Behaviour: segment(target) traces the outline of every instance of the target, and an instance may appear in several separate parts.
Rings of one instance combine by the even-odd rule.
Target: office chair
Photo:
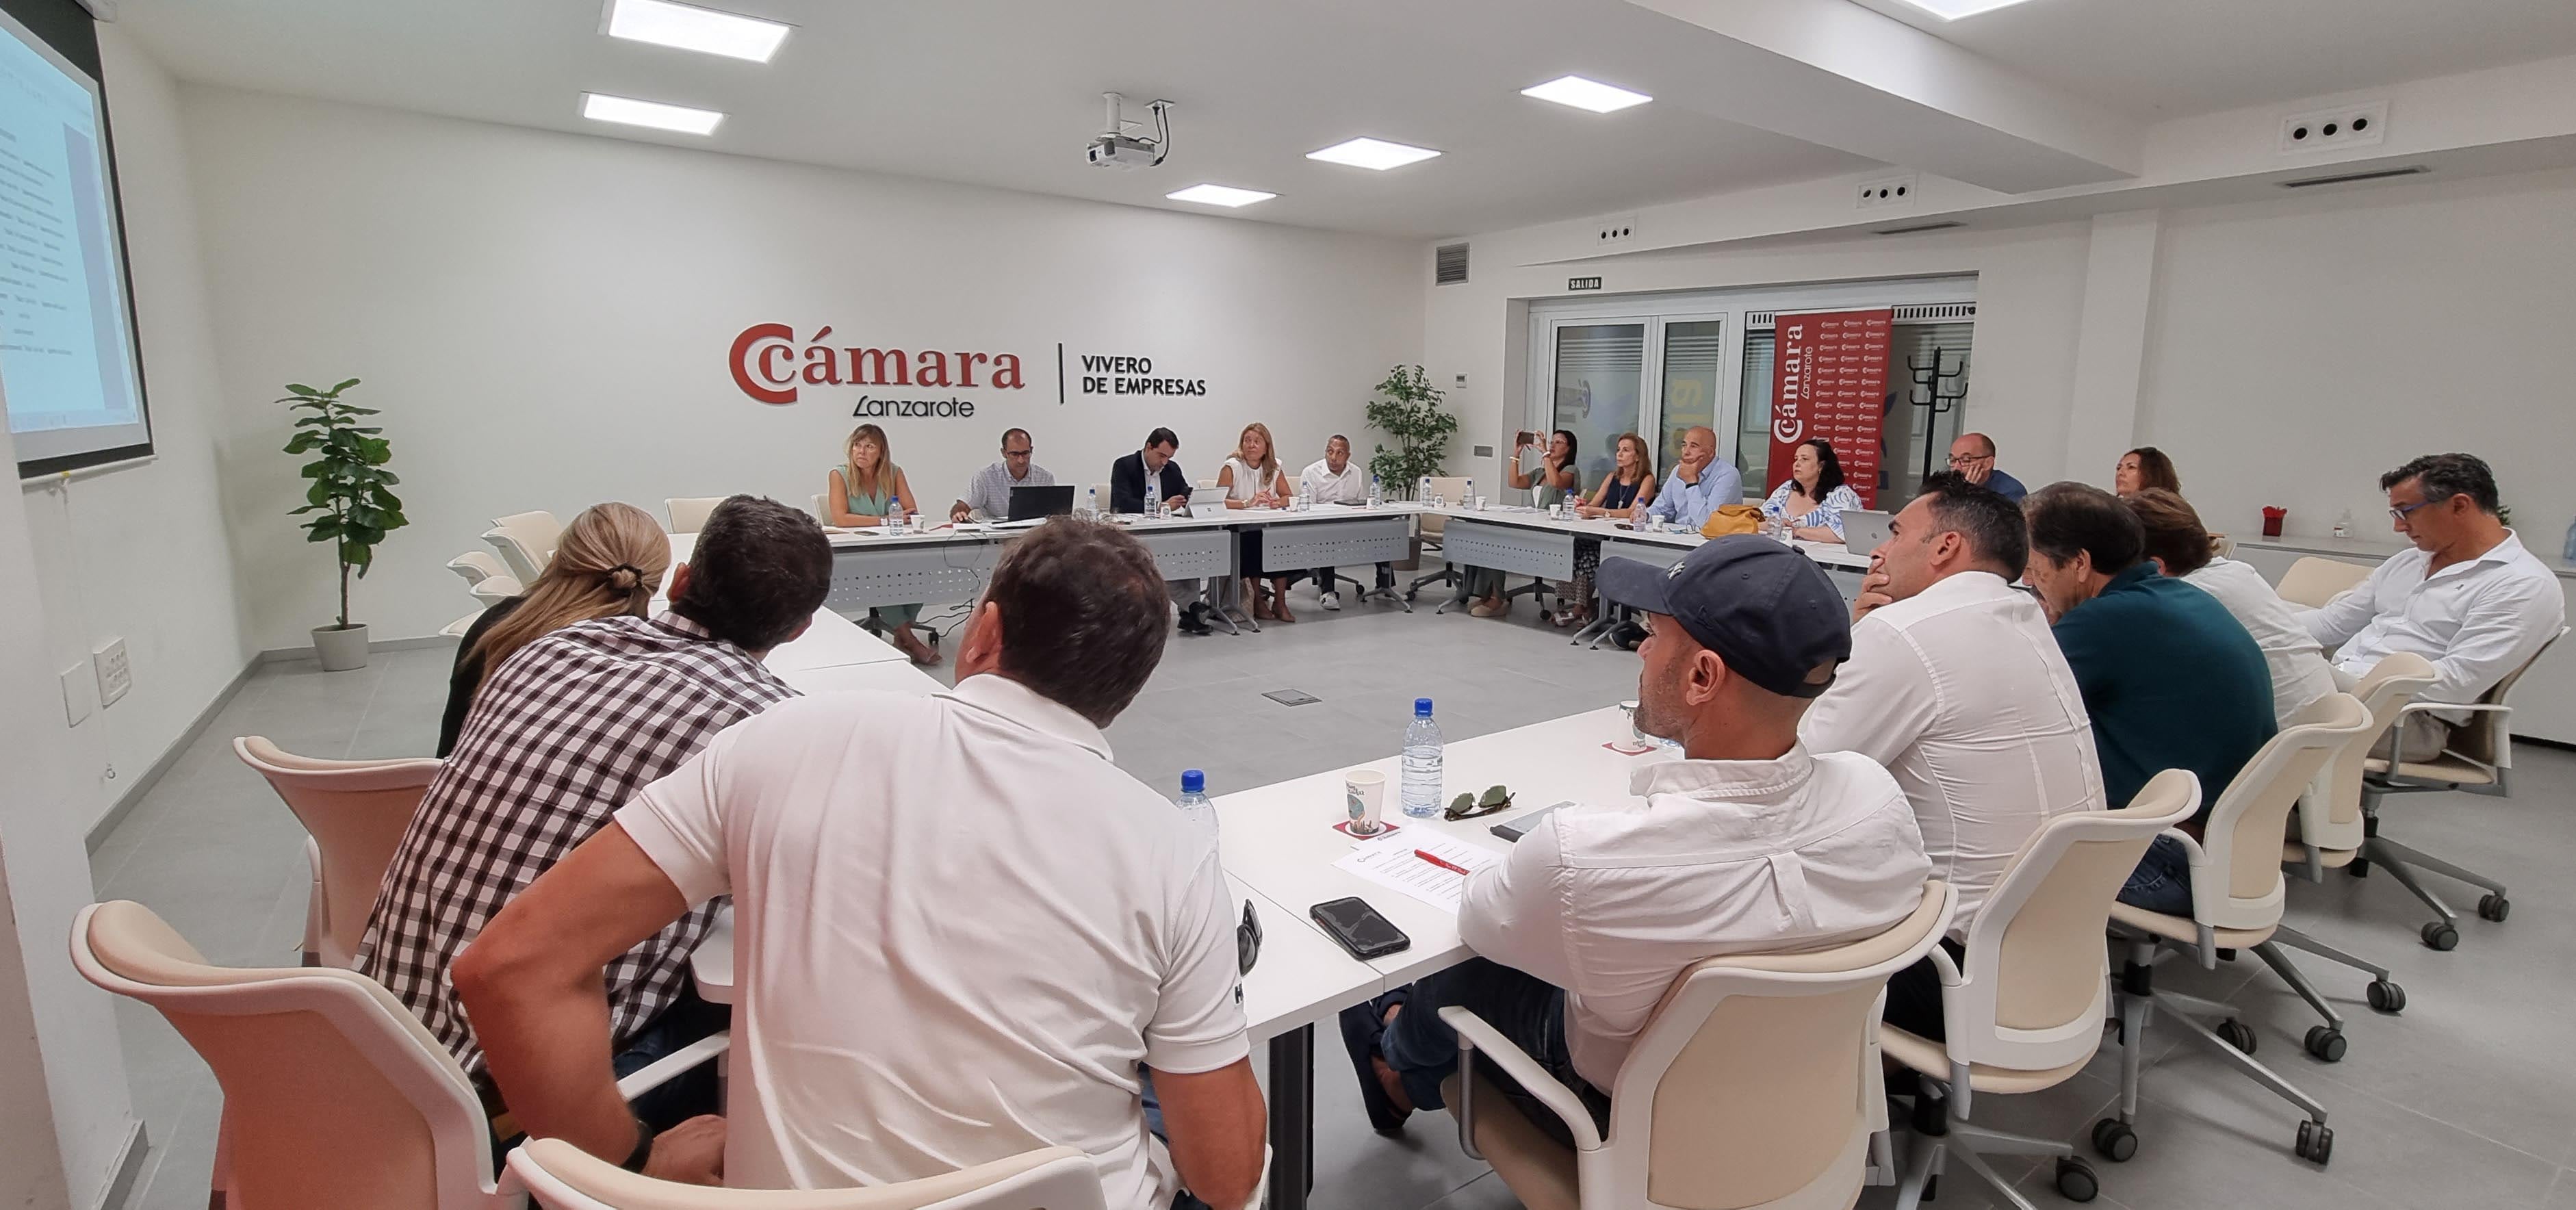
[[[2511,906],[2504,883],[2381,836],[2381,809],[2388,795],[2451,790],[2498,797],[2508,796],[2512,738],[2507,696],[2519,680],[2568,630],[2564,626],[2527,660],[2502,678],[2473,704],[2408,702],[2399,710],[2389,759],[2365,758],[2361,798],[2364,835],[2359,858],[2345,867],[2348,873],[2362,877],[2376,864],[2439,915],[2420,929],[2422,943],[2439,952],[2454,949],[2459,941],[2456,913],[2418,879],[2418,870],[2441,874],[2485,890],[2475,909],[2481,919],[2502,924]],[[2441,753],[2428,754],[2403,752],[2405,716],[2426,711],[2469,712],[2470,720],[2456,728]]]
[[[698,498],[666,498],[665,504],[669,527],[668,532],[675,534],[693,534],[701,531],[715,507],[728,497],[702,497]]]
[[[1403,593],[1407,602],[1413,601],[1423,587],[1434,584],[1464,586],[1462,569],[1448,563],[1444,558],[1440,571],[1416,578]],[[1444,550],[1445,515],[1433,513],[1421,514],[1418,522],[1422,551],[1427,554]],[[1468,481],[1465,477],[1434,477],[1430,480],[1432,493],[1445,500],[1454,501],[1465,492]]]
[[[563,527],[550,512],[539,510],[494,519],[494,528],[481,535],[495,549],[522,583],[533,583],[542,573],[559,543]]]
[[[352,967],[383,877],[427,789],[444,765],[436,757],[346,761],[305,757],[286,752],[263,736],[242,736],[232,743],[238,759],[262,776],[309,834],[306,849],[312,880],[303,945],[306,966]]]
[[[1106,1210],[1096,1163],[1087,1154],[1070,1147],[1045,1148],[936,1176],[875,1187],[810,1190],[725,1189],[678,1184],[633,1173],[592,1156],[560,1139],[535,1139],[511,1153],[508,1173],[546,1210]]]

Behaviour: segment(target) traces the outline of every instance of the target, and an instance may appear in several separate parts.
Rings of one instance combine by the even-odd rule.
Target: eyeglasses
[[[1243,915],[1237,929],[1239,974],[1248,974],[1257,961],[1263,938],[1262,927],[1252,901],[1246,900]]]
[[[1443,818],[1449,821],[1459,821],[1496,813],[1510,808],[1514,795],[1505,786],[1495,785],[1487,789],[1481,796],[1465,793],[1459,794],[1444,811]]]
[[[1952,467],[1957,468],[1972,466],[1980,462],[1990,460],[1994,455],[1970,455],[1964,456],[1954,455],[1947,458],[1947,464]]]
[[[2411,505],[2399,506],[2392,506],[2387,510],[2393,521],[2403,522],[2412,513],[2438,501],[2424,500]]]

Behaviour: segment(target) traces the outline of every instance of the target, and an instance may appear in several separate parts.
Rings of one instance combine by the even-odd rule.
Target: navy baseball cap
[[[1668,568],[1629,558],[1603,558],[1596,574],[1600,592],[1610,602],[1673,617],[1692,638],[1719,655],[1730,669],[1775,695],[1805,698],[1820,696],[1832,683],[1836,668],[1852,654],[1847,606],[1826,573],[1805,555],[1769,537],[1741,534],[1712,539]]]

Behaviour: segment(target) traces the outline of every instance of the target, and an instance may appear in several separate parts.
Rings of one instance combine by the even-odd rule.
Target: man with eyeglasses
[[[953,523],[974,519],[1003,519],[1009,516],[1012,489],[1021,486],[1045,487],[1055,485],[1054,477],[1044,467],[1033,465],[1033,441],[1027,429],[1014,427],[1006,430],[1001,443],[1001,460],[987,465],[973,477],[965,497],[953,503],[951,513]]]
[[[1947,465],[1970,483],[1985,486],[2017,504],[2027,496],[2027,489],[2021,481],[1996,467],[1997,447],[1988,435],[1976,432],[1962,433],[1951,445]]]
[[[2437,679],[2417,700],[2442,703],[2471,704],[2534,656],[2564,626],[2565,600],[2553,572],[2522,545],[2498,515],[2499,493],[2492,471],[2483,460],[2463,452],[2421,456],[2380,477],[2395,531],[2408,537],[2414,548],[2390,557],[2356,588],[2297,616],[2329,651],[2337,680],[2347,690],[2390,652],[2412,652],[2433,663]],[[2416,711],[2392,732],[2405,759],[2430,758],[2447,746],[2453,729],[2469,719],[2466,711]],[[2392,738],[2383,735],[2375,752],[2386,757]]]

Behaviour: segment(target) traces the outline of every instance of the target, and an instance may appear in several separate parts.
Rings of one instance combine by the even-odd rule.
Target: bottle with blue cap
[[[1191,826],[1203,829],[1213,839],[1219,827],[1217,812],[1205,791],[1205,776],[1202,770],[1191,769],[1183,771],[1178,806],[1184,818]]]
[[[1405,817],[1428,818],[1439,813],[1442,804],[1444,739],[1433,717],[1433,699],[1424,697],[1415,700],[1413,717],[1406,731],[1401,761],[1400,807]]]

